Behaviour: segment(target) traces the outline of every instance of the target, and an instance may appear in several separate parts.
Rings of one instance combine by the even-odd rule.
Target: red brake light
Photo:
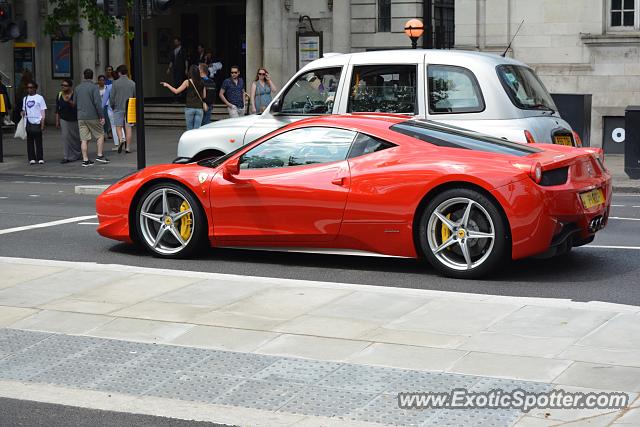
[[[531,144],[536,142],[532,134],[528,130],[524,130],[524,133],[527,143],[529,143]]]
[[[538,162],[537,162],[531,166],[530,172],[529,172],[532,179],[538,184],[541,182],[542,176],[542,168],[540,163]]]
[[[582,142],[580,136],[576,133],[578,132],[572,131],[573,136],[575,143],[577,147],[582,147]]]

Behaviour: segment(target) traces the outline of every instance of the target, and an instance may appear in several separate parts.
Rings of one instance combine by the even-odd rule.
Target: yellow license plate
[[[585,208],[588,209],[605,203],[603,191],[600,189],[596,189],[591,191],[579,194]]]
[[[568,146],[572,146],[573,145],[571,136],[566,136],[556,135],[558,136],[554,136],[554,140],[555,144]]]

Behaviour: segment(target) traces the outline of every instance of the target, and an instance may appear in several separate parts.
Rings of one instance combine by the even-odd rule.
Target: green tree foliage
[[[46,19],[44,33],[55,36],[63,33],[70,36],[87,30],[93,32],[96,36],[107,39],[120,35],[129,35],[124,26],[121,20],[106,15],[103,10],[96,5],[96,0],[48,0],[52,9]],[[85,18],[88,23],[88,28],[81,28],[79,18]],[[133,0],[127,0],[130,7]]]

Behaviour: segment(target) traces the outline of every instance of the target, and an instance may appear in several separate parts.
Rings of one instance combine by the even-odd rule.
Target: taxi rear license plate
[[[559,145],[572,146],[572,138],[569,136],[561,135],[558,135],[554,136],[554,143]]]
[[[591,191],[579,194],[585,208],[588,209],[605,203],[603,191],[600,189],[596,189]]]

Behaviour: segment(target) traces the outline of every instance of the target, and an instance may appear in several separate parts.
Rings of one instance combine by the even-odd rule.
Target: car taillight
[[[572,131],[573,136],[574,140],[575,143],[577,147],[582,147],[582,142],[580,137],[576,131]]]
[[[528,130],[524,130],[524,133],[527,143],[532,144],[536,142],[532,134]]]
[[[542,168],[540,163],[536,161],[536,163],[532,165],[529,173],[532,179],[538,184],[541,182],[542,178]]]

